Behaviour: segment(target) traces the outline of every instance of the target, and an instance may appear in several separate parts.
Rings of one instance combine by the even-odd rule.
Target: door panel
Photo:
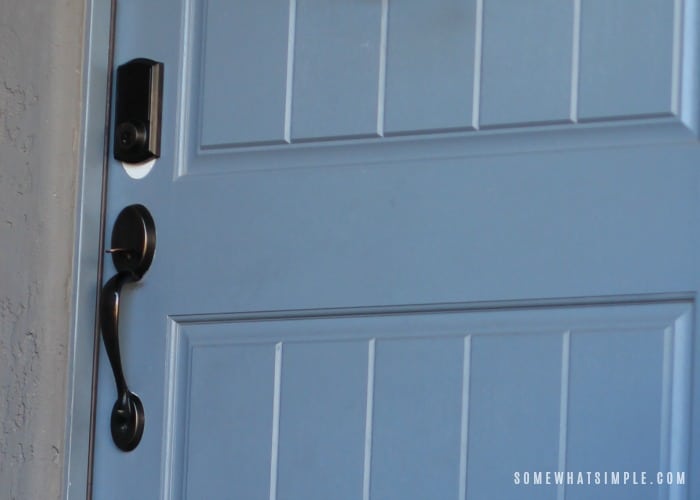
[[[494,126],[504,127],[525,124],[568,122],[571,116],[571,87],[577,83],[572,80],[573,55],[572,44],[575,19],[573,13],[574,2],[563,2],[555,0],[539,0],[535,2],[526,2],[489,1],[484,2],[482,68],[479,124],[485,127]],[[519,19],[514,24],[511,19]]]
[[[683,72],[680,63],[681,39],[684,35],[681,25],[683,17],[681,1],[647,0],[634,3],[633,8],[624,0],[607,1],[581,1],[580,44],[579,116],[582,120],[626,118],[637,116],[669,115],[678,113],[677,80]],[[693,19],[686,15],[687,22]],[[689,6],[695,2],[684,2]]]
[[[697,425],[689,412],[698,399],[695,298],[700,287],[698,220],[700,149],[697,142],[696,1],[534,2],[525,6],[494,0],[389,1],[298,0],[267,2],[128,0],[119,3],[116,63],[147,56],[165,63],[162,155],[147,178],[134,181],[115,162],[109,166],[108,226],[125,205],[142,202],[154,215],[159,239],[152,267],[142,281],[124,290],[120,327],[125,373],[146,407],[146,429],[140,447],[126,455],[113,447],[108,428],[115,390],[105,362],[100,369],[95,454],[95,498],[121,498],[126,480],[133,498],[358,499],[694,498],[687,487],[550,485],[537,487],[515,484],[515,471],[678,471],[697,482]]]
[[[385,68],[384,82],[381,73],[378,83],[379,100],[378,121],[378,133],[386,135],[419,134],[427,131],[466,130],[472,128],[475,73],[479,72],[475,64],[477,37],[475,33],[478,17],[476,0],[441,0],[428,3],[419,1],[385,2],[383,23],[382,27],[386,30],[386,47],[380,54],[380,68]]]
[[[286,96],[292,101],[291,118],[291,137],[295,140],[327,140],[337,137],[370,136],[376,134],[377,91],[378,87],[381,10],[381,2],[353,2],[314,0],[297,0],[296,5],[296,18],[291,20],[290,30],[294,35],[294,51],[290,53],[287,63],[293,76],[291,95]]]
[[[463,131],[462,137],[487,133],[490,128],[517,130],[524,134],[540,124],[560,124],[567,129],[581,129],[578,123],[641,120],[647,125],[680,113],[679,91],[692,85],[689,64],[681,65],[683,38],[691,28],[684,29],[682,2],[646,0],[631,7],[623,1],[593,2],[541,0],[527,4],[483,0],[431,2],[429,9],[419,0],[399,2],[315,2],[311,0],[276,1],[258,9],[255,2],[231,4],[221,1],[196,2],[184,0],[185,21],[182,54],[183,92],[189,94],[185,127],[192,127],[193,151],[239,151],[271,144],[290,150],[290,143],[325,142],[342,139],[356,145],[359,137],[386,137]],[[690,110],[692,101],[682,103]]]
[[[275,355],[274,345],[249,344],[241,346],[204,346],[188,351],[189,358],[182,368],[186,376],[180,393],[184,399],[185,416],[178,430],[183,438],[181,446],[188,466],[176,476],[187,485],[183,497],[196,498],[207,492],[220,491],[230,498],[265,498],[269,493],[270,446],[262,447],[261,442],[270,442],[270,430],[272,426],[275,373],[274,369]]]
[[[201,110],[202,122],[201,133],[198,137],[202,148],[225,144],[246,144],[282,142],[285,138],[285,86],[289,15],[289,5],[287,1],[266,2],[262,5],[252,0],[248,2],[207,2],[200,13],[202,26],[211,42],[201,41],[195,54],[201,58]],[[257,6],[258,16],[239,16],[241,9],[252,9]],[[219,50],[222,42],[236,50]]]
[[[649,468],[687,470],[687,457],[683,454],[690,432],[683,415],[689,404],[690,373],[684,359],[690,349],[692,303],[668,302],[632,306],[548,307],[517,311],[468,312],[412,311],[399,312],[345,311],[318,318],[313,310],[290,317],[174,317],[169,362],[178,369],[168,405],[178,409],[167,435],[174,498],[208,496],[213,490],[226,498],[466,498],[482,498],[488,495],[511,498],[557,498],[557,487],[536,493],[513,484],[514,471],[645,470]],[[659,498],[659,487],[625,491],[618,487],[611,498]],[[591,491],[568,485],[566,498],[591,498]]]

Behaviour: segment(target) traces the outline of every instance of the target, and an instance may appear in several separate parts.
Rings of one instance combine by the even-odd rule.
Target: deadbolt
[[[143,58],[133,60],[117,68],[117,89],[115,115],[114,158],[127,163],[140,163],[160,156],[160,147],[163,81],[163,63]]]

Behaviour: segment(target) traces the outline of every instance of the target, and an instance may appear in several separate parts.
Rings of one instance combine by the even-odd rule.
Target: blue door
[[[145,407],[145,430],[139,447],[125,454],[114,446],[108,429],[115,385],[103,352],[99,381],[94,478],[94,498],[279,500],[690,499],[700,496],[699,351],[696,299],[700,286],[700,148],[698,144],[698,2],[694,0],[431,0],[120,0],[117,22],[116,65],[141,56],[164,62],[164,94],[161,156],[143,179],[113,160],[109,172],[107,228],[123,207],[136,203],[148,206],[157,227],[157,247],[152,266],[141,282],[124,288],[119,334],[126,377]]]

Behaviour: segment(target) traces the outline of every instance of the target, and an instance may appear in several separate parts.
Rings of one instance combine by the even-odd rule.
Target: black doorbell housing
[[[119,66],[117,70],[117,78],[115,114],[114,159],[128,163],[140,163],[160,156],[163,79],[163,63],[143,58],[138,58]]]

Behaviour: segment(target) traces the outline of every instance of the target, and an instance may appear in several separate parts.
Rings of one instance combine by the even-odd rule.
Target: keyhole
[[[146,127],[140,123],[125,122],[118,125],[116,133],[116,137],[120,148],[125,151],[128,151],[138,147],[142,147],[147,143]]]
[[[125,146],[132,142],[131,134],[127,131],[124,131],[121,136],[120,141],[123,146]]]

